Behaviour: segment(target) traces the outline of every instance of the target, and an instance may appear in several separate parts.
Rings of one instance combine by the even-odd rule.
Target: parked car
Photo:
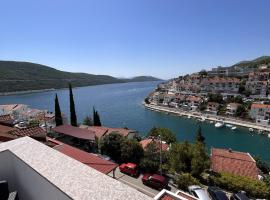
[[[249,200],[249,199],[244,192],[240,192],[233,194],[230,198],[230,200]]]
[[[139,175],[139,171],[137,165],[133,163],[124,163],[120,165],[119,168],[121,172],[135,177]]]
[[[216,187],[208,187],[207,191],[208,191],[209,194],[213,200],[229,200],[229,199],[225,193],[226,192],[223,192],[220,188]]]
[[[193,186],[189,186],[188,189],[189,193],[194,196],[200,200],[211,200],[206,190],[202,188],[201,187],[196,185],[191,185]]]
[[[142,178],[143,185],[144,184],[148,186],[152,187],[156,189],[162,189],[167,187],[168,185],[168,179],[166,177],[156,174],[144,174],[144,176]]]

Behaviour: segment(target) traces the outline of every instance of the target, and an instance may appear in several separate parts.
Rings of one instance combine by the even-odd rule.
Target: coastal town
[[[150,94],[145,100],[145,106],[150,109],[169,113],[173,113],[181,116],[194,117],[202,121],[206,120],[214,124],[218,128],[226,126],[234,130],[239,126],[247,127],[251,132],[255,131],[261,133],[269,134],[270,122],[270,98],[269,94],[270,88],[270,60],[265,60],[260,64],[256,64],[252,66],[240,66],[236,65],[229,67],[217,67],[207,71],[203,70],[199,72],[179,77],[158,85],[155,91]]]
[[[102,124],[98,111],[93,108],[93,116],[87,116],[81,123],[77,122],[75,106],[71,84],[69,84],[70,110],[70,120],[61,111],[57,95],[55,95],[55,111],[41,110],[22,104],[12,104],[0,105],[0,159],[3,164],[12,155],[6,155],[5,151],[11,152],[26,163],[29,168],[35,171],[62,190],[56,196],[68,194],[74,199],[79,199],[99,190],[93,185],[102,184],[112,188],[102,192],[106,197],[113,194],[109,190],[118,191],[118,195],[132,195],[131,199],[180,200],[213,200],[218,193],[223,200],[234,199],[270,198],[269,169],[268,163],[250,153],[215,147],[211,147],[209,152],[207,148],[201,127],[199,126],[193,143],[185,141],[177,141],[176,136],[169,128],[153,127],[145,137],[138,132],[127,127],[107,127]],[[12,195],[17,199],[22,195],[24,199],[33,196],[43,196],[38,199],[47,199],[47,193],[38,194],[32,188],[20,186],[19,181],[29,181],[36,176],[33,171],[29,177],[21,176],[21,170],[15,164],[16,181],[8,177],[6,171],[9,164],[4,164],[0,169],[0,178],[5,180],[0,183],[1,187],[7,187],[8,183],[15,191],[10,192],[6,189],[7,194]],[[175,94],[169,85],[175,85],[177,80],[173,80],[172,83],[161,84],[155,93],[163,94],[164,98],[161,103],[159,96],[152,97],[150,104],[155,105],[161,104],[165,107],[173,107],[177,110],[178,105],[174,98],[168,100],[168,97],[182,96],[184,94]],[[86,192],[78,192],[78,198],[72,193],[70,194],[69,188],[54,178],[56,176],[68,176],[76,180],[76,184],[81,188],[87,187]],[[191,94],[184,97],[190,103],[183,107],[187,110],[197,110],[203,101],[202,96]],[[79,171],[84,170],[95,176],[95,184],[88,186],[90,174],[83,178],[81,173],[77,178],[71,176],[71,170]],[[218,112],[217,103],[207,103],[207,107],[211,105],[211,112]],[[37,152],[38,164],[32,159],[32,147]],[[53,165],[54,160],[65,162],[67,167]],[[236,108],[226,110],[226,114],[233,115],[238,112]],[[42,167],[49,164],[53,169],[49,172]],[[243,105],[238,102],[230,105]],[[47,159],[42,159],[39,155],[43,155]],[[52,193],[50,199],[56,198]],[[253,102],[250,107],[255,107]],[[41,188],[42,182],[38,182]],[[87,178],[86,182],[81,181]],[[154,104],[155,99],[159,99]]]

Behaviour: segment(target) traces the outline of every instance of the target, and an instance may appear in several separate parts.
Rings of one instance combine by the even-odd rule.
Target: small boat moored
[[[229,128],[232,128],[234,126],[230,124],[226,124],[225,126]]]
[[[231,127],[231,130],[236,130],[237,128],[238,127],[235,126]]]
[[[219,128],[223,127],[223,123],[219,122],[218,121],[215,125],[216,128]]]
[[[249,128],[249,131],[252,132],[255,130],[253,128]]]

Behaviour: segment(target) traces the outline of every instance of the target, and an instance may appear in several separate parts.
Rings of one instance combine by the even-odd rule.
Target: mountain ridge
[[[54,89],[65,88],[67,87],[69,82],[75,87],[79,87],[86,86],[107,84],[133,82],[137,81],[141,82],[146,81],[156,81],[161,80],[156,78],[148,76],[140,76],[129,79],[121,79],[117,78],[107,75],[97,75],[85,73],[76,72],[67,72],[56,69],[49,66],[29,62],[11,61],[0,61],[0,81],[1,85],[0,89],[0,93],[9,92],[16,92],[32,90]]]

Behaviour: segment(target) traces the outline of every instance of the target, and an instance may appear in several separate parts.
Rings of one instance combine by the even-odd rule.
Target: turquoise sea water
[[[198,121],[177,116],[169,115],[162,113],[151,111],[144,108],[141,103],[147,94],[151,92],[156,86],[158,82],[143,82],[139,83],[132,83],[116,84],[93,86],[79,88],[75,88],[73,92],[75,99],[78,121],[82,121],[84,117],[92,112],[93,105],[100,113],[102,124],[106,126],[117,127],[122,127],[126,126],[139,131],[144,136],[151,127],[156,126],[166,127],[172,129],[177,136],[178,140],[182,141],[185,140],[192,141],[197,129]],[[227,128],[216,129],[213,124],[203,123],[202,128],[208,147],[216,147],[231,148],[234,150],[245,151],[249,152],[253,155],[259,155],[264,159],[270,163],[270,139],[265,136],[256,134],[251,134],[247,129],[239,128],[234,131]],[[69,103],[68,90],[57,90],[54,91],[20,95],[6,96],[0,96],[0,104],[7,104],[16,103],[27,104],[35,108],[54,110],[54,96],[57,91],[61,108],[64,113],[69,114]]]

